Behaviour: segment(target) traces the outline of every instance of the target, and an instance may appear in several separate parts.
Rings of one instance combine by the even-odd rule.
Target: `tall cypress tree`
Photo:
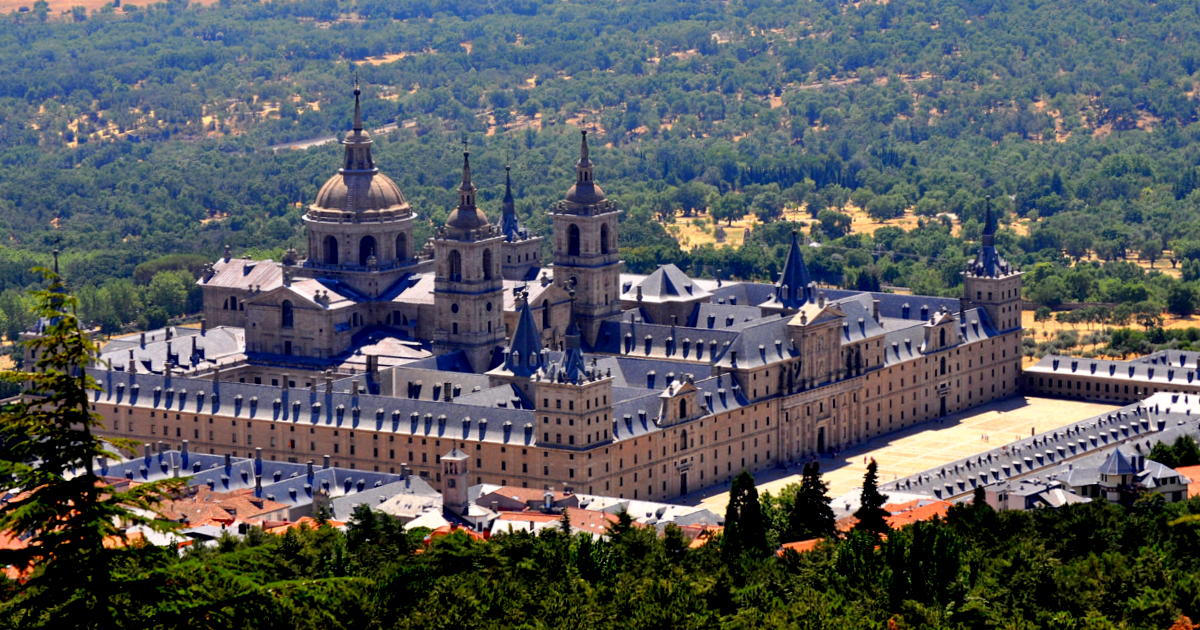
[[[771,552],[767,540],[766,525],[753,476],[747,471],[742,471],[732,482],[729,502],[727,506],[722,547],[722,553],[728,559],[732,559],[744,553],[756,556],[766,556]]]
[[[0,379],[25,386],[22,398],[0,411],[0,478],[6,487],[16,489],[17,497],[0,506],[0,531],[21,536],[27,543],[24,548],[0,550],[0,565],[11,565],[21,569],[34,569],[15,597],[0,605],[4,617],[21,627],[114,628],[113,598],[126,587],[113,577],[114,561],[123,551],[106,547],[105,542],[122,538],[121,525],[144,524],[167,530],[168,523],[143,515],[167,488],[179,485],[175,481],[144,484],[127,491],[118,491],[94,472],[93,463],[99,457],[116,457],[91,430],[100,424],[98,415],[91,411],[89,393],[98,387],[84,369],[96,360],[97,347],[75,318],[75,301],[57,274],[43,269],[50,287],[35,293],[35,313],[45,325],[42,335],[28,342],[34,359],[33,371],[0,373]]]
[[[827,495],[828,485],[822,478],[819,463],[815,461],[805,464],[801,484],[792,504],[788,517],[787,537],[789,541],[794,541],[831,536],[835,531],[836,520],[831,505],[831,500]]]
[[[860,506],[854,515],[858,520],[855,529],[865,531],[877,535],[887,533],[891,529],[886,520],[889,514],[883,507],[888,497],[878,491],[878,483],[877,464],[873,458],[868,465],[864,480],[860,497]]]

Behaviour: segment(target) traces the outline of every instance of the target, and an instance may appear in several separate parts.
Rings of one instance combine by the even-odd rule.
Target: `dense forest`
[[[214,258],[227,243],[239,254],[274,256],[300,243],[300,214],[338,162],[333,143],[302,151],[270,151],[272,144],[335,135],[349,124],[349,88],[356,74],[366,87],[365,115],[371,126],[396,126],[377,135],[376,162],[399,183],[420,213],[426,235],[454,203],[455,151],[464,137],[475,151],[481,196],[495,213],[505,163],[513,164],[521,212],[535,231],[549,227],[544,211],[568,186],[580,124],[597,133],[598,178],[624,209],[623,256],[634,272],[668,259],[693,273],[764,279],[777,272],[790,223],[780,220],[783,208],[802,207],[817,221],[807,231],[812,269],[824,283],[857,287],[906,286],[917,292],[955,294],[988,199],[1005,217],[998,243],[1026,275],[1027,298],[1053,307],[1066,302],[1123,303],[1111,323],[1130,323],[1141,313],[1195,310],[1200,272],[1200,149],[1197,124],[1200,16],[1194,3],[932,0],[865,2],[752,0],[442,2],[222,0],[206,7],[175,1],[146,8],[107,6],[93,13],[50,14],[44,6],[0,17],[0,66],[8,78],[0,88],[0,226],[9,236],[0,254],[0,329],[14,333],[29,320],[19,290],[31,284],[30,261],[45,263],[56,246],[88,319],[111,331],[129,323],[151,324],[185,313],[196,299],[184,280],[197,269],[188,255]],[[716,231],[721,221],[752,212],[766,221],[739,247],[704,246],[685,252],[661,225],[678,212],[709,216]],[[849,205],[880,218],[916,213],[919,226],[850,234]],[[168,276],[153,287],[154,274],[130,280],[144,263]]]

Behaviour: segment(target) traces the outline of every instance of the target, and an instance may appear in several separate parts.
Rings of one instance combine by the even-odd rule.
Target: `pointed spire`
[[[361,91],[356,76],[354,92],[354,112],[351,132],[347,133],[343,141],[345,148],[345,157],[342,172],[369,171],[375,171],[371,149],[372,141],[369,135],[363,128],[360,97]]]
[[[984,241],[990,241],[994,245],[994,236],[997,230],[997,221],[992,208],[991,197],[990,194],[986,199],[986,207],[985,222],[982,234]]]
[[[357,73],[355,79],[355,87],[353,92],[355,99],[354,111],[353,128],[354,131],[359,132],[363,131],[360,100],[361,90],[358,82]]]
[[[995,246],[995,234],[997,230],[997,219],[992,208],[991,197],[987,196],[986,200],[985,221],[981,237],[980,249],[978,255],[970,264],[967,272],[978,277],[1000,277],[1010,272],[1012,267],[997,253]]]
[[[576,165],[577,175],[577,183],[591,182],[593,178],[592,168],[592,164],[589,157],[589,149],[587,139],[587,131],[582,129],[581,134],[580,157]]]
[[[515,209],[514,197],[512,193],[511,184],[510,167],[506,166],[505,169],[506,174],[505,189],[502,206],[502,213],[500,225],[501,230],[504,235],[506,240],[510,242],[521,240],[526,236],[521,228]]]
[[[476,207],[476,188],[472,182],[469,159],[469,152],[466,148],[466,141],[464,140],[462,179],[459,190],[459,204],[450,214],[447,220],[447,225],[462,230],[473,230],[483,227],[488,224],[488,220],[482,211]]]
[[[505,174],[506,178],[505,183],[505,193],[503,199],[503,201],[506,207],[512,207],[514,199],[511,187],[511,166],[505,165]]]
[[[576,165],[577,181],[569,190],[566,196],[566,200],[575,204],[586,205],[598,204],[605,201],[604,191],[594,181],[593,165],[590,160],[586,129],[581,131],[580,157]]]
[[[505,367],[515,375],[528,376],[541,368],[543,346],[541,340],[541,331],[535,322],[530,309],[527,294],[523,294],[518,321],[505,358]]]
[[[462,181],[459,189],[460,195],[460,208],[473,208],[475,205],[475,195],[476,189],[471,180],[471,173],[469,161],[469,152],[466,148],[464,143],[462,177]]]
[[[565,334],[565,343],[566,351],[563,359],[561,376],[566,382],[579,383],[583,381],[586,370],[581,344],[581,332],[573,314]]]
[[[802,255],[797,232],[792,230],[791,241],[784,268],[775,291],[777,301],[788,308],[797,308],[812,299],[811,279]]]

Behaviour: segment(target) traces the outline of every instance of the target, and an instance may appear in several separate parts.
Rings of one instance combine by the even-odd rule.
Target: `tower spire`
[[[354,97],[354,110],[352,128],[346,135],[343,141],[345,148],[345,155],[342,172],[367,171],[375,171],[371,149],[372,141],[363,128],[360,97],[361,91],[356,77],[353,93]]]
[[[581,130],[581,134],[580,157],[576,165],[577,175],[577,183],[591,183],[593,179],[593,170],[589,155],[589,148],[587,138],[587,130]]]
[[[475,196],[476,188],[473,184],[471,178],[471,173],[469,161],[469,152],[466,147],[466,142],[464,141],[462,176],[462,181],[459,189],[460,195],[460,200],[459,207],[463,209],[475,208]]]
[[[968,268],[968,273],[982,277],[999,277],[1007,275],[1013,271],[1009,263],[998,254],[995,245],[995,234],[997,230],[997,220],[991,204],[991,198],[989,195],[986,200],[985,222],[981,236],[980,250],[977,256],[970,264]]]
[[[990,195],[986,197],[986,205],[985,222],[982,234],[982,238],[984,246],[994,246],[994,237],[997,230],[997,222],[992,207],[992,200]]]
[[[778,302],[789,308],[796,308],[812,299],[811,279],[801,252],[797,232],[792,230],[790,245],[783,271],[775,291]]]
[[[357,74],[355,75],[355,85],[353,93],[355,99],[354,108],[353,131],[360,132],[363,130],[360,101],[361,90],[359,84]]]
[[[520,311],[517,325],[505,357],[507,369],[513,373],[522,376],[528,376],[542,367],[542,355],[541,330],[536,324],[530,310],[527,293],[522,293]]]
[[[503,199],[506,208],[511,207],[514,200],[511,187],[511,166],[507,165],[505,167],[505,193]]]
[[[505,186],[505,192],[502,204],[502,211],[500,227],[507,241],[511,242],[521,240],[523,236],[520,224],[516,215],[515,208],[514,198],[511,187],[511,182],[510,167],[506,165],[505,170],[506,175]]]

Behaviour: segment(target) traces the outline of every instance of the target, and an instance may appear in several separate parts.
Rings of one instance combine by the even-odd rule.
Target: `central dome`
[[[321,187],[313,205],[316,209],[338,211],[355,214],[406,211],[410,209],[409,203],[398,186],[387,176],[378,172],[347,172],[334,175]]]

